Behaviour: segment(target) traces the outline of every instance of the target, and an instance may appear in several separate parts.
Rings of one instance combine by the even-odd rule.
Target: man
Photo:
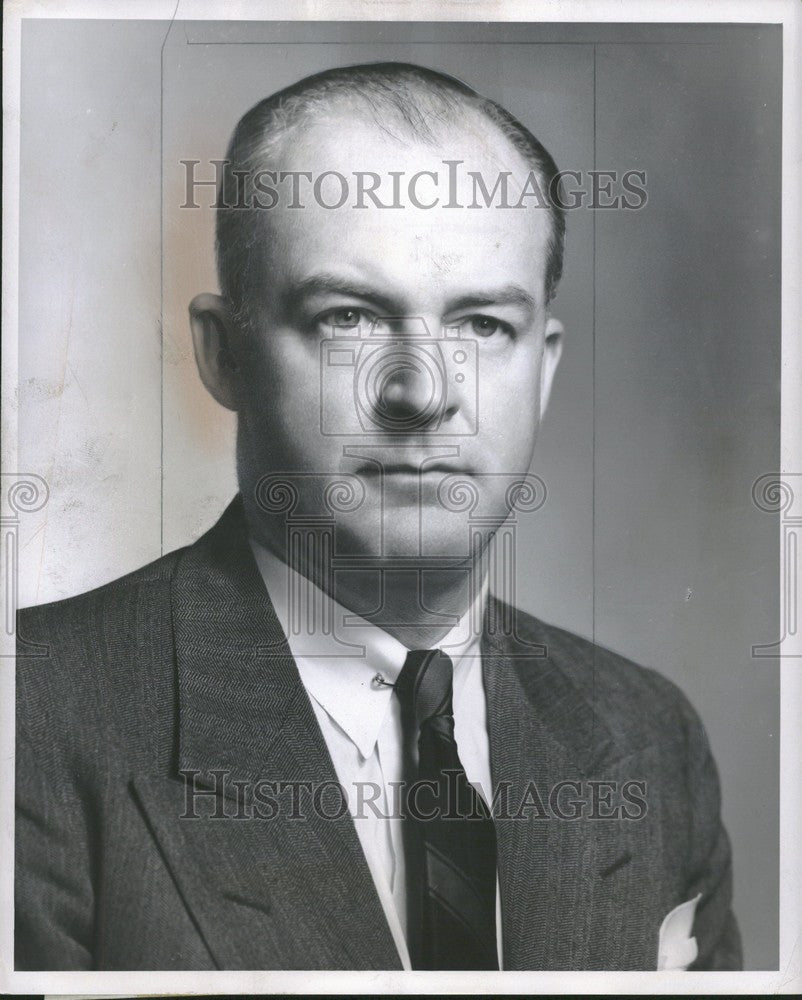
[[[237,460],[240,494],[213,529],[195,544],[90,594],[23,613],[20,632],[49,649],[46,660],[21,659],[18,673],[16,963],[35,969],[557,969],[738,968],[741,948],[731,908],[731,853],[719,815],[718,780],[702,726],[684,697],[664,679],[578,637],[540,623],[497,599],[515,551],[510,519],[538,482],[527,474],[561,350],[562,325],[549,312],[561,269],[564,228],[556,164],[540,143],[507,112],[450,77],[411,65],[377,64],[319,73],[260,103],[241,120],[232,139],[217,206],[220,295],[197,296],[189,309],[200,376],[216,400],[238,413]]]

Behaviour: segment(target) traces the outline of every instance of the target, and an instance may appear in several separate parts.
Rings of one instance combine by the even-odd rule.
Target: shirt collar
[[[406,660],[408,648],[380,627],[353,614],[326,595],[313,583],[294,570],[252,538],[250,542],[258,566],[306,690],[357,747],[363,758],[370,757],[391,707],[392,687]],[[471,607],[437,645],[451,656],[457,672],[461,660],[478,650],[482,618],[487,592],[487,578]],[[377,683],[377,676],[388,683]]]

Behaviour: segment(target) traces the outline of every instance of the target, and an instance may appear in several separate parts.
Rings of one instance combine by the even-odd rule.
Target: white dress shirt
[[[390,684],[396,682],[409,650],[386,631],[347,611],[258,543],[251,540],[253,552],[323,734],[340,784],[344,789],[359,839],[404,969],[411,969],[406,939],[406,901],[401,818],[395,815],[393,790],[403,781],[400,704],[391,687],[377,683],[377,675]],[[489,744],[479,638],[469,623],[481,622],[487,591],[486,581],[476,603],[436,646],[449,655],[454,663],[453,704],[455,739],[466,776],[489,803],[492,797]],[[501,968],[501,932],[499,892],[496,896],[497,944]]]

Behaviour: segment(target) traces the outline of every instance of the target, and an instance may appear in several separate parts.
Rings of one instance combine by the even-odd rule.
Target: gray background
[[[538,135],[564,169],[646,170],[649,204],[640,212],[570,212],[565,275],[553,310],[567,327],[566,349],[533,467],[549,488],[546,506],[521,521],[517,601],[526,609],[660,670],[683,687],[705,720],[723,780],[724,813],[735,851],[735,906],[744,937],[746,968],[776,969],[778,941],[779,668],[777,661],[752,659],[750,647],[779,638],[778,521],[750,501],[753,480],[779,467],[780,341],[779,302],[781,34],[776,26],[728,26],[174,23],[137,21],[23,21],[20,232],[19,469],[40,474],[51,484],[50,503],[21,522],[20,604],[39,603],[94,587],[197,537],[215,519],[235,489],[232,450],[233,418],[208,399],[194,371],[185,305],[197,291],[215,290],[211,212],[183,210],[183,160],[221,158],[236,118],[261,97],[311,72],[333,65],[390,59],[418,62],[452,73],[509,108]]]

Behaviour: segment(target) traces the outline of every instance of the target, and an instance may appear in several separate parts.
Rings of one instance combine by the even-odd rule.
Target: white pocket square
[[[698,948],[696,938],[691,935],[696,907],[701,897],[701,892],[696,897],[679,905],[670,911],[662,922],[659,933],[658,958],[658,971],[687,969],[698,956]]]

